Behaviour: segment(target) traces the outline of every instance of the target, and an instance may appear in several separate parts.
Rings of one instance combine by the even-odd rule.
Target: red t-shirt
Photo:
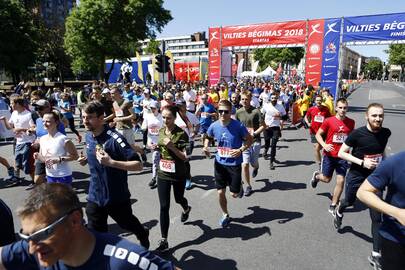
[[[334,117],[330,117],[326,119],[323,123],[320,128],[326,133],[326,141],[325,139],[326,144],[332,144],[334,148],[332,152],[323,151],[325,155],[332,157],[338,157],[338,153],[342,144],[344,143],[348,135],[354,128],[355,124],[354,120],[347,117],[342,121],[338,119],[335,115]]]
[[[323,106],[320,107],[314,106],[308,110],[306,115],[311,122],[310,133],[311,134],[316,134],[316,133],[326,119],[326,118],[330,117],[330,113],[327,107]]]

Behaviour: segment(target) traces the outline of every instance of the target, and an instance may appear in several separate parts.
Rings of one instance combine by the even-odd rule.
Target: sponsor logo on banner
[[[308,27],[309,31],[307,43],[307,48],[305,73],[306,83],[309,84],[316,85],[320,82],[321,78],[322,60],[323,46],[324,26],[324,22],[323,18],[318,20],[312,20],[308,21]]]
[[[220,37],[221,29],[218,27],[214,28],[209,28],[209,54],[208,71],[209,69],[208,75],[209,85],[214,85],[218,83],[220,79],[221,69],[220,65],[221,61],[221,48]],[[186,74],[190,79],[197,76],[194,71],[188,70],[188,75]],[[176,78],[178,77],[176,73]]]
[[[341,27],[341,21],[340,17],[335,19],[331,19],[325,20],[325,30],[326,30],[323,43],[324,47],[323,53],[322,70],[321,86],[329,89],[331,94],[336,97],[336,88],[338,72],[339,58],[340,31]]]

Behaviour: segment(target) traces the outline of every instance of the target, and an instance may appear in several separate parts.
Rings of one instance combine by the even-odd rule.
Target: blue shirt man
[[[212,123],[212,114],[215,113],[216,113],[216,111],[213,105],[207,102],[207,95],[205,95],[202,97],[203,103],[197,112],[197,115],[199,115],[200,129],[200,133],[202,134],[206,133],[209,127]]]

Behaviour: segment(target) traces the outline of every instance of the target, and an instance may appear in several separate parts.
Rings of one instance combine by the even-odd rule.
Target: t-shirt
[[[235,158],[229,156],[229,151],[233,149],[237,149],[241,147],[243,143],[243,139],[247,136],[248,132],[245,126],[241,122],[237,120],[231,119],[229,123],[225,126],[221,124],[219,120],[215,122],[208,128],[207,135],[216,139],[218,146],[216,156],[216,161],[221,164],[227,166],[233,166],[240,165],[243,160],[241,155]]]
[[[200,108],[199,109],[200,114],[200,118],[199,122],[201,126],[207,128],[211,125],[212,121],[212,116],[209,114],[213,113],[217,112],[216,111],[213,105],[208,103],[206,104],[202,104]]]
[[[161,113],[156,116],[153,114],[148,114],[144,116],[144,120],[142,124],[142,129],[148,131],[147,134],[147,144],[150,148],[153,145],[157,145],[158,140],[159,136],[159,131],[162,127],[163,125],[163,121]]]
[[[359,128],[352,131],[346,139],[345,144],[352,148],[352,155],[357,158],[361,159],[372,158],[381,162],[383,158],[384,151],[391,133],[389,129],[384,127],[378,132],[372,132],[365,126]],[[352,163],[350,169],[351,173],[364,176],[365,179],[373,171],[362,167],[355,163]]]
[[[323,106],[317,107],[319,106],[313,106],[308,110],[306,115],[309,120],[310,120],[311,124],[310,130],[310,134],[316,134],[318,130],[326,119],[326,118],[330,117],[330,113],[327,107]]]
[[[116,118],[117,117],[125,117],[131,115],[130,109],[131,111],[132,104],[130,101],[126,100],[122,100],[119,102],[115,101],[113,102],[113,106]],[[132,121],[130,120],[127,120],[123,121],[118,121],[116,124],[116,128],[121,130],[126,129],[131,129],[132,127]]]
[[[372,186],[381,191],[383,191],[387,186],[387,193],[384,201],[393,206],[403,209],[405,209],[405,165],[405,151],[389,157],[381,163],[367,179]],[[388,215],[384,214],[382,224],[380,228],[380,236],[405,246],[405,226],[401,225],[396,219]]]
[[[95,203],[100,206],[104,206],[113,203],[122,202],[130,199],[130,194],[127,181],[128,179],[127,171],[116,168],[105,166],[100,164],[96,157],[96,145],[101,145],[104,151],[109,154],[112,159],[120,161],[140,161],[139,157],[121,134],[105,126],[103,132],[94,138],[91,132],[86,133],[86,146],[87,158],[90,171],[90,185],[87,200]]]
[[[143,109],[142,104],[141,106],[142,102],[143,98],[144,100],[144,96],[142,95],[134,95],[133,98],[133,105],[134,111],[137,115],[138,114],[142,113]]]
[[[188,126],[187,124],[180,115],[178,112],[175,120],[175,124],[186,132],[189,137],[189,141],[194,140],[191,136],[192,131],[193,133],[194,127],[199,125],[199,121],[198,119],[193,113],[186,111],[186,116],[191,126]]]
[[[9,207],[0,199],[0,218],[1,216],[0,223],[1,232],[0,235],[0,246],[3,246],[11,243],[15,241],[15,235],[13,219],[12,213]]]
[[[27,241],[19,241],[3,247],[2,254],[2,261],[7,270],[19,270],[23,269],[28,270],[78,270],[100,270],[104,269],[125,270],[174,270],[173,263],[164,260],[138,245],[118,236],[106,233],[99,233],[91,230],[96,239],[94,250],[88,260],[82,265],[77,267],[73,267],[66,265],[60,260],[50,267],[45,267],[39,266],[35,255],[29,254],[29,247]]]
[[[269,103],[264,104],[261,110],[262,113],[264,114],[265,118],[264,118],[266,126],[271,127],[279,127],[280,125],[281,116],[286,115],[286,112],[283,106],[280,104],[273,105],[270,101]],[[277,113],[280,113],[280,116],[276,116]]]
[[[183,97],[186,103],[186,109],[189,111],[195,111],[196,93],[194,90],[190,89],[189,91],[183,91]]]
[[[249,110],[243,107],[239,109],[238,109],[236,113],[236,120],[238,120],[242,123],[244,124],[251,136],[252,135],[253,136],[254,131],[258,129],[261,125],[263,121],[262,116],[260,110],[253,107],[249,107]],[[260,134],[254,136],[256,141],[260,141]]]
[[[355,124],[354,120],[350,119],[351,118],[346,117],[343,121],[338,119],[337,117],[328,117],[323,123],[320,128],[325,132],[326,136],[325,144],[333,144],[334,150],[330,151],[331,152],[323,151],[325,155],[332,157],[338,157],[338,153],[342,144],[344,143],[348,136],[354,128]]]
[[[40,154],[46,158],[57,158],[61,156],[66,156],[65,144],[69,140],[63,133],[57,132],[52,138],[48,133],[40,138]],[[63,177],[72,175],[72,171],[70,167],[67,162],[62,162],[60,163],[54,164],[51,166],[46,166],[46,175],[53,177]]]
[[[124,90],[122,94],[123,98],[128,101],[131,102],[133,101],[134,92],[132,90],[128,91],[126,91]]]
[[[63,115],[66,119],[70,119],[74,117],[72,112],[70,111],[71,107],[71,105],[69,101],[65,101],[61,100],[60,99],[59,106],[61,109]]]
[[[28,129],[34,125],[31,114],[32,113],[27,110],[22,111],[24,112],[19,113],[18,111],[14,110],[11,115],[10,120],[9,118],[9,123],[14,125],[14,128]],[[24,130],[23,132],[19,132],[15,134],[16,140],[16,144],[32,143],[35,139],[35,135],[28,135]]]
[[[186,179],[186,170],[185,161],[181,159],[165,146],[163,142],[165,138],[169,138],[177,148],[181,151],[185,150],[189,142],[189,137],[186,132],[176,125],[169,136],[165,134],[165,128],[161,128],[159,132],[159,137],[158,144],[160,155],[159,167],[158,174],[158,178],[161,179],[175,181],[180,181]]]
[[[270,92],[262,92],[259,97],[259,100],[263,103],[261,104],[265,104],[268,103],[270,99],[270,94],[271,96]]]

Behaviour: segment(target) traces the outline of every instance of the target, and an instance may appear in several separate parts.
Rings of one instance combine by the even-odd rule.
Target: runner
[[[88,219],[88,228],[103,232],[108,232],[107,220],[108,216],[112,217],[120,227],[134,233],[140,241],[142,246],[149,248],[148,232],[133,214],[130,199],[131,195],[128,188],[128,171],[138,171],[142,170],[142,164],[139,159],[139,157],[121,134],[104,125],[104,109],[103,104],[97,101],[89,102],[84,108],[83,115],[83,120],[87,131],[90,131],[86,135],[86,147],[87,157],[81,155],[78,160],[81,165],[85,166],[88,162],[91,174],[89,190],[87,199],[86,212]]]
[[[82,137],[76,129],[74,121],[74,115],[72,110],[71,109],[71,104],[69,100],[69,95],[65,93],[62,93],[61,95],[61,99],[58,105],[61,110],[61,112],[63,115],[68,121],[70,130],[74,133],[76,134],[79,145],[80,144],[82,140]]]
[[[217,118],[217,114],[215,109],[213,105],[209,103],[208,102],[208,95],[204,93],[201,97],[201,99],[202,103],[197,110],[196,116],[199,118],[200,129],[199,132],[201,135],[202,144],[203,144],[205,139],[207,136],[207,131],[209,127],[212,123],[213,119]]]
[[[270,103],[265,103],[261,111],[264,115],[264,119],[266,127],[264,131],[264,139],[265,143],[263,156],[267,159],[268,157],[268,151],[271,145],[270,156],[270,169],[273,170],[275,169],[274,164],[276,153],[277,148],[277,143],[281,135],[281,117],[286,114],[284,107],[280,104],[278,104],[278,96],[275,92],[270,99]],[[271,139],[271,144],[269,143]]]
[[[321,167],[321,151],[322,147],[321,146],[316,139],[315,136],[317,132],[326,118],[330,117],[330,114],[328,108],[322,105],[322,96],[316,96],[315,101],[315,105],[309,109],[304,117],[304,121],[306,122],[309,127],[311,142],[314,146],[315,160],[319,166],[319,170]]]
[[[160,226],[162,239],[159,240],[158,244],[157,251],[163,251],[167,250],[169,246],[167,241],[170,222],[169,214],[170,206],[170,196],[172,185],[176,203],[180,204],[183,209],[181,216],[181,221],[183,222],[187,221],[191,210],[187,200],[184,196],[185,186],[185,182],[187,175],[186,166],[185,162],[187,158],[186,148],[188,143],[189,138],[186,132],[176,125],[175,122],[177,111],[176,107],[171,106],[169,107],[165,107],[162,112],[164,127],[160,129],[159,134],[158,146],[161,157],[160,158],[158,174],[158,191],[160,206]]]
[[[231,220],[228,210],[227,204],[227,200],[225,195],[227,186],[229,186],[230,193],[233,198],[237,198],[239,194],[243,195],[242,181],[241,176],[242,153],[252,145],[253,139],[243,124],[238,121],[231,118],[231,114],[232,104],[226,100],[221,100],[218,107],[219,119],[210,126],[207,132],[208,137],[213,138],[217,140],[218,146],[214,164],[215,172],[215,177],[216,187],[218,191],[219,199],[219,203],[223,214],[220,220],[220,225],[224,227],[228,226]],[[203,151],[209,158],[210,154],[208,147],[210,139],[208,138],[204,142],[204,146]]]
[[[244,177],[244,180],[247,186],[244,192],[244,196],[250,196],[252,192],[252,188],[250,178],[249,164],[253,167],[252,178],[256,177],[258,173],[259,165],[258,159],[260,154],[261,142],[260,134],[265,128],[265,126],[260,110],[255,108],[251,106],[251,92],[243,92],[241,95],[241,103],[243,107],[239,109],[236,113],[236,119],[243,123],[246,128],[251,136],[253,136],[254,140],[253,144],[247,149],[242,153],[243,157],[242,169]]]
[[[333,172],[336,171],[336,184],[333,193],[332,201],[328,211],[332,214],[335,209],[338,202],[343,191],[345,177],[348,167],[347,161],[343,160],[338,157],[338,153],[340,148],[348,136],[354,128],[355,124],[354,120],[347,117],[346,114],[348,107],[347,99],[341,98],[336,101],[336,115],[325,120],[316,134],[317,142],[324,148],[322,162],[321,171],[315,171],[311,180],[311,186],[315,189],[319,181],[326,183],[328,183],[332,180]]]
[[[353,205],[356,199],[356,193],[359,187],[378,165],[384,157],[384,151],[391,133],[390,129],[382,127],[384,116],[384,110],[382,105],[377,103],[372,103],[367,107],[366,116],[367,121],[366,125],[355,130],[349,135],[341,147],[338,154],[339,157],[351,163],[350,169],[346,177],[345,192],[345,198],[340,202],[339,206],[335,209],[334,216],[334,224],[337,229],[340,229],[342,222],[344,212],[346,208]],[[370,263],[376,268],[380,270],[380,244],[378,232],[381,221],[381,214],[373,209],[370,209],[370,215],[372,223],[373,249],[371,256],[369,258]]]

